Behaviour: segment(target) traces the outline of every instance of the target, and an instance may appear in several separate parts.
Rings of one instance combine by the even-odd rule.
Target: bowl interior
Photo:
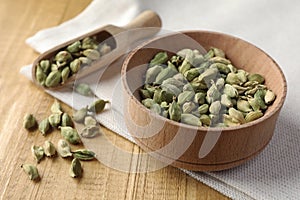
[[[283,104],[286,94],[286,80],[281,70],[275,61],[263,51],[255,46],[245,41],[235,37],[220,33],[204,31],[188,31],[186,32],[178,33],[165,36],[155,39],[143,45],[132,52],[125,61],[123,66],[122,73],[123,82],[125,89],[136,101],[140,102],[140,96],[137,91],[144,83],[144,77],[147,67],[147,63],[153,58],[155,54],[161,51],[166,51],[169,57],[184,48],[198,49],[198,50],[203,51],[202,47],[207,50],[211,47],[216,47],[222,49],[226,54],[227,58],[231,60],[234,66],[235,66],[239,69],[243,69],[251,73],[258,73],[264,76],[266,86],[276,94],[276,99],[272,105],[267,110],[264,116],[261,118],[250,123],[255,123],[261,121],[276,112]],[[146,108],[140,103],[142,110]]]

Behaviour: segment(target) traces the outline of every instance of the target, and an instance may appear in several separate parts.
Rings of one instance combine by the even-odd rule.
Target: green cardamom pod
[[[168,56],[166,52],[161,52],[157,53],[151,61],[150,60],[149,67],[153,67],[153,66],[166,63],[168,59]]]
[[[181,92],[180,88],[176,87],[175,85],[169,84],[163,84],[165,85],[161,85],[162,90],[166,91],[167,93],[172,95],[173,96],[177,97]]]
[[[226,83],[233,85],[231,84],[238,84],[236,85],[242,84],[242,82],[239,78],[239,76],[235,73],[230,72],[229,74],[228,72],[226,79]]]
[[[225,93],[223,94],[225,94],[231,98],[235,98],[238,97],[238,92],[236,88],[229,84],[225,84],[223,92]]]
[[[209,108],[209,105],[207,104],[203,104],[198,107],[198,111],[200,114],[204,114],[208,112]]]
[[[152,99],[149,98],[142,100],[142,104],[146,107],[149,108],[155,103],[157,103]]]
[[[153,96],[153,92],[152,94],[149,90],[145,89],[140,89],[139,92],[142,98],[144,99],[148,98],[152,98]]]
[[[177,79],[173,77],[175,76],[172,77],[167,79],[162,82],[162,85],[170,84],[173,85],[182,90],[185,84],[184,81],[185,80],[181,81]],[[178,74],[180,74],[179,72]]]
[[[23,127],[28,130],[35,128],[37,126],[37,122],[35,118],[32,114],[27,114],[24,116],[23,123]]]
[[[163,67],[159,65],[156,65],[152,67],[147,69],[145,77],[145,82],[146,84],[153,83],[155,80],[157,76],[163,69]]]
[[[254,111],[256,111],[260,110],[260,105],[259,101],[255,98],[250,98],[249,97],[248,102]]]
[[[224,87],[225,83],[225,82],[224,78],[218,78],[215,82],[215,84],[218,89],[219,90],[220,90]]]
[[[231,64],[231,61],[223,57],[220,57],[217,56],[210,58],[209,61],[210,62],[214,64],[222,64],[226,66],[229,64]]]
[[[237,102],[237,109],[241,111],[242,112],[247,112],[245,113],[252,111],[251,107],[248,101],[246,100],[241,100],[240,98]]]
[[[209,108],[209,112],[212,114],[216,114],[215,115],[219,114],[219,113],[221,109],[221,102],[219,101],[214,101],[216,102],[212,102]]]
[[[204,55],[204,59],[206,60],[210,60],[209,59],[215,56],[214,51],[215,50],[211,49]]]
[[[199,75],[198,79],[201,83],[201,81],[205,81],[206,84],[210,83],[211,80],[217,78],[215,77],[219,74],[219,70],[215,68],[208,68],[210,69],[206,69],[203,73]]]
[[[73,74],[78,72],[80,70],[81,66],[81,61],[77,58],[78,59],[74,59],[71,63],[70,61],[70,67],[71,71]]]
[[[241,124],[241,123],[236,120],[234,120],[236,119],[230,116],[231,115],[224,114],[223,117],[223,123],[228,127],[237,126]]]
[[[64,113],[63,112],[61,105],[57,99],[55,99],[53,104],[52,105],[50,109],[53,114],[55,113],[60,114]]]
[[[221,104],[228,108],[231,107],[233,107],[233,104],[231,98],[226,94],[222,94],[221,97]]]
[[[151,105],[150,110],[154,112],[155,113],[160,114],[161,112],[161,108],[159,104],[157,103],[153,103],[155,104]]]
[[[93,112],[97,114],[103,111],[105,107],[106,104],[110,102],[109,101],[100,99],[99,99],[95,101],[88,107],[88,111]]]
[[[100,133],[100,129],[99,126],[93,125],[88,125],[90,126],[86,126],[85,129],[84,127],[80,133],[81,136],[85,138],[93,138],[99,135],[100,135],[101,131]]]
[[[43,134],[41,135],[45,135],[50,129],[50,124],[48,118],[47,118],[43,120],[42,120],[39,125],[39,131]]]
[[[194,91],[184,91],[178,95],[177,103],[180,105],[182,105],[186,102],[191,101],[194,97],[195,94]]]
[[[211,119],[208,115],[204,114],[202,114],[199,118],[199,119],[203,125],[210,126],[211,124]]]
[[[83,170],[80,162],[78,158],[74,158],[72,161],[71,166],[69,172],[70,176],[74,178],[78,178],[82,176]]]
[[[62,80],[62,84],[63,84],[68,80],[70,73],[71,72],[69,67],[64,67],[61,73]]]
[[[215,84],[212,84],[210,88],[208,89],[206,98],[207,102],[211,104],[213,102],[217,100],[221,97],[221,94]]]
[[[194,54],[193,50],[189,49],[185,48],[187,49],[183,49],[177,52],[176,54],[181,57],[184,58],[189,58],[193,57]]]
[[[87,107],[83,107],[85,108],[82,108],[74,113],[73,116],[73,120],[76,122],[81,123],[85,120],[84,119],[87,115],[88,110]]]
[[[264,77],[259,74],[249,74],[247,78],[248,78],[249,81],[255,81],[261,84],[264,83],[265,80]]]
[[[264,99],[265,103],[269,105],[270,104],[274,101],[276,97],[275,93],[270,90],[267,90],[265,94]]]
[[[97,43],[95,39],[96,38],[89,37],[87,37],[82,40],[82,44],[81,48],[84,49],[97,49],[98,47]]]
[[[169,108],[169,103],[165,101],[163,101],[163,103],[162,101],[160,105],[161,107],[162,108],[165,110],[168,110]]]
[[[227,66],[230,70],[230,72],[235,73],[236,73],[237,70],[236,67],[235,68],[232,64],[228,64]]]
[[[75,41],[74,43],[70,44],[67,48],[67,50],[71,53],[76,53],[80,51],[81,46],[81,42],[79,41]]]
[[[259,110],[255,111],[253,111],[248,113],[245,117],[246,122],[250,122],[255,120],[263,116],[263,113]]]
[[[61,119],[61,126],[64,126],[62,127],[67,126],[73,127],[74,125],[73,121],[69,114],[67,113],[63,113]]]
[[[39,84],[43,86],[45,85],[45,83],[47,76],[43,71],[39,65],[38,65],[36,69],[36,79]]]
[[[50,157],[55,155],[56,154],[56,150],[52,142],[48,141],[45,141],[44,146],[44,152],[46,156]]]
[[[61,77],[61,72],[59,71],[52,71],[47,77],[45,81],[45,86],[48,87],[54,87],[59,85],[61,81],[62,75]]]
[[[104,43],[104,44],[100,46],[99,51],[101,55],[104,55],[110,52],[111,52],[112,49],[111,46],[107,45],[109,44]]]
[[[231,117],[235,119],[242,124],[244,124],[246,122],[244,116],[242,112],[237,110],[234,108],[229,108],[228,112],[230,117]]]
[[[65,127],[60,127],[61,131],[61,134],[64,138],[66,140],[70,143],[73,144],[77,144],[81,143],[80,137],[79,136],[77,130],[71,127],[67,126]]]
[[[190,69],[186,71],[185,70],[184,76],[188,81],[192,81],[192,80],[200,75],[204,70],[204,69],[197,68],[194,68]]]
[[[267,105],[266,107],[264,99],[266,92],[267,91],[260,89],[254,94],[254,97],[257,101],[260,106],[260,109],[264,110],[267,109]]]
[[[51,71],[53,72],[54,71],[58,71],[59,67],[57,64],[52,63],[51,66]],[[65,62],[65,64],[66,64],[66,63]]]
[[[247,80],[248,73],[244,70],[239,69],[238,71],[237,69],[237,75],[240,81],[240,84],[242,84],[246,82]]]
[[[182,112],[185,113],[190,113],[194,110],[195,110],[197,106],[196,106],[194,102],[190,101],[189,102],[185,102],[182,106]]]
[[[182,91],[194,91],[194,90],[193,86],[189,83],[187,83],[183,86]]]
[[[49,124],[53,127],[58,127],[61,123],[61,119],[62,113],[53,113],[55,114],[51,114],[48,118]]]
[[[89,58],[85,57],[79,57],[78,59],[81,61],[82,65],[90,65],[92,62],[93,61]]]
[[[174,75],[178,73],[178,72],[175,67],[170,66],[172,65],[167,65],[169,66],[165,68],[160,71],[157,75],[154,82],[156,84],[162,84],[163,81],[174,76]]]
[[[97,122],[95,118],[91,116],[86,116],[84,119],[84,125],[87,126],[96,126],[97,124]]]
[[[48,74],[49,73],[51,69],[51,65],[49,60],[41,60],[40,63],[39,63],[42,70],[45,74]]]
[[[252,88],[250,87],[244,87],[236,84],[232,84],[233,87],[237,89],[239,95],[240,94],[241,95],[246,92],[250,90]]]
[[[92,60],[96,60],[100,58],[100,54],[97,50],[93,49],[87,49],[82,52],[83,54],[83,55]]]
[[[94,94],[89,85],[85,83],[80,83],[75,86],[75,91],[80,94],[84,96],[94,96]]]
[[[61,139],[58,141],[57,150],[58,154],[63,158],[72,156],[71,150],[69,145],[65,140]]]
[[[218,48],[213,48],[215,47],[211,48],[212,49],[214,54],[216,57],[220,57],[225,58],[225,54],[224,51]]]
[[[200,105],[205,103],[206,94],[201,92],[199,92],[195,94],[194,98],[194,102]]]
[[[38,171],[38,169],[36,168],[37,167],[29,164],[23,164],[22,163],[21,168],[23,168],[24,172],[29,176],[30,180],[38,181],[40,178]]]
[[[182,113],[184,114],[181,114],[181,122],[187,124],[195,126],[202,126],[202,124],[199,118],[191,114],[186,113]]]
[[[72,151],[74,159],[75,158],[79,158],[77,159],[85,161],[92,160],[95,158],[95,153],[93,151],[85,149],[77,149],[79,150]]]
[[[58,52],[55,56],[54,61],[55,59],[57,66],[58,64],[58,67],[64,66],[65,64],[71,60],[72,60],[72,55],[67,51],[62,51]]]
[[[171,120],[178,121],[180,121],[181,117],[181,109],[178,103],[174,100],[173,101],[170,106],[169,111],[169,115]]]
[[[44,151],[43,147],[33,145],[31,148],[32,153],[34,157],[38,164],[44,157]]]
[[[187,58],[185,58],[181,65],[178,67],[178,71],[182,74],[184,74],[189,70],[190,70],[192,66],[191,65]]]

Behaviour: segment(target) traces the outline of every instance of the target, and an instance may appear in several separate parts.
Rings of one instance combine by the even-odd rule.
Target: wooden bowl
[[[122,79],[124,98],[124,111],[125,121],[129,132],[133,137],[138,145],[144,150],[162,161],[174,166],[190,170],[201,171],[216,171],[231,168],[239,165],[252,158],[262,151],[272,138],[279,113],[283,105],[286,95],[287,87],[285,77],[277,63],[268,55],[263,51],[257,47],[241,39],[228,35],[220,33],[204,31],[187,31],[179,33],[171,34],[154,39],[133,50],[128,56],[125,61],[122,68]],[[137,91],[143,84],[145,73],[149,62],[155,54],[161,51],[167,51],[168,55],[170,56],[179,50],[185,48],[199,48],[199,43],[207,50],[211,47],[216,47],[222,49],[235,66],[251,73],[257,73],[262,74],[265,78],[265,83],[277,96],[275,101],[267,110],[264,116],[254,121],[236,127],[214,128],[197,127],[183,124],[167,119],[152,112],[140,103],[140,97]]]

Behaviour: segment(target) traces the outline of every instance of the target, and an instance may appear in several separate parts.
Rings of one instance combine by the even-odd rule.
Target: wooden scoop
[[[55,90],[63,87],[67,85],[72,84],[75,80],[85,76],[94,72],[101,68],[106,66],[121,56],[124,55],[131,44],[137,41],[154,35],[160,30],[161,26],[161,20],[159,16],[154,11],[146,10],[136,17],[130,23],[123,27],[120,27],[112,25],[107,25],[98,29],[73,39],[55,47],[40,55],[34,62],[32,68],[32,77],[34,82],[38,85],[47,89]],[[42,60],[47,59],[51,59],[60,51],[64,49],[69,45],[75,42],[91,36],[95,36],[98,43],[105,41],[112,49],[112,51],[102,56],[98,60],[94,61],[88,66],[81,69],[76,73],[71,76],[67,79],[64,84],[60,84],[54,87],[48,87],[40,85],[36,78],[36,71],[38,63]]]

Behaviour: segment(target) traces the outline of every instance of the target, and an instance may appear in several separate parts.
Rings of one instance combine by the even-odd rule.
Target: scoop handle
[[[151,10],[145,10],[130,22],[126,25],[122,27],[125,31],[127,31],[126,30],[130,32],[130,36],[129,39],[132,42],[145,38],[150,37],[154,35],[158,32],[159,32],[162,25],[162,21],[157,13]]]

